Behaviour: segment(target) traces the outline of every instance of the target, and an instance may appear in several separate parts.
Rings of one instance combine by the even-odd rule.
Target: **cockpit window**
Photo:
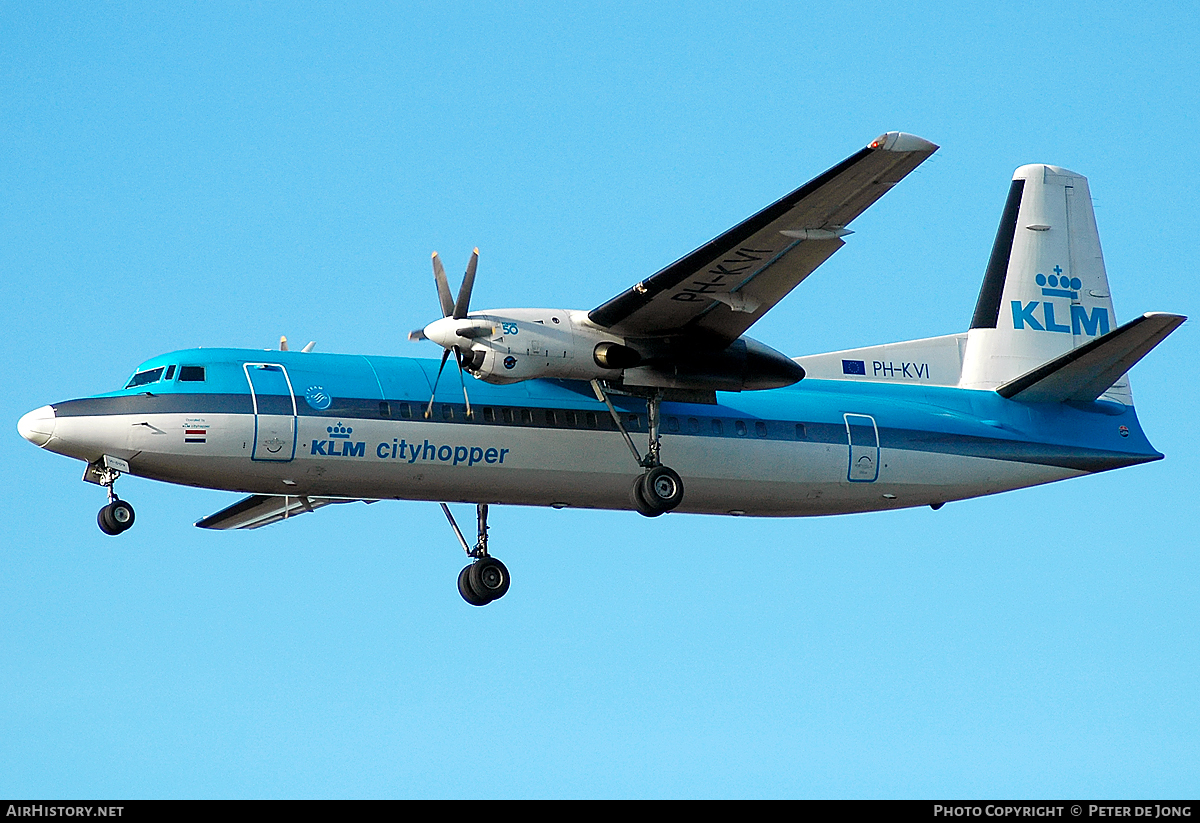
[[[176,370],[176,365],[173,364],[168,366],[163,380],[170,381],[173,377]]]
[[[158,368],[137,372],[131,379],[125,388],[130,388],[149,384],[157,382],[161,377],[164,370],[163,366]]]
[[[179,375],[178,380],[181,382],[201,382],[205,381],[205,366],[181,366],[179,370]]]

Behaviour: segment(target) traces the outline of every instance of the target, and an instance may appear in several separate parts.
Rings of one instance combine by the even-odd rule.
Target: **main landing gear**
[[[469,546],[446,504],[441,503],[442,508],[465,552],[474,561],[461,570],[458,577],[458,591],[466,602],[474,606],[483,606],[504,596],[510,585],[509,571],[502,562],[487,553],[487,524],[488,504],[477,504],[477,518],[478,536],[474,549]]]
[[[98,526],[104,534],[115,536],[129,529],[134,524],[135,514],[132,505],[118,497],[115,491],[115,482],[122,473],[113,464],[128,466],[123,462],[107,456],[103,460],[89,465],[85,471],[84,480],[103,486],[108,492],[109,503],[100,509],[97,516]]]
[[[593,380],[592,385],[597,398],[606,404],[614,421],[639,465],[645,469],[643,474],[635,478],[630,490],[630,500],[635,510],[647,517],[656,517],[674,509],[683,501],[684,483],[678,473],[661,463],[660,415],[661,391],[647,397],[648,435],[647,453],[644,457],[638,453],[631,437],[625,429],[615,408],[598,380]]]

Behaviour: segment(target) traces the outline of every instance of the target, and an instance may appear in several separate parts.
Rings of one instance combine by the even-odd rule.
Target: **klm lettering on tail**
[[[1070,325],[1058,322],[1055,315],[1055,304],[1048,301],[1031,301],[1027,303],[1014,299],[1011,303],[1014,330],[1028,329],[1092,336],[1107,334],[1110,330],[1110,321],[1108,309],[1101,307],[1095,307],[1089,312],[1084,306],[1072,304],[1070,308]]]

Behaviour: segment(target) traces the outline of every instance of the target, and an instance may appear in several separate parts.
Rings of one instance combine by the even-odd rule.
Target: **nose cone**
[[[423,331],[425,337],[448,349],[456,346],[462,349],[469,347],[474,339],[491,336],[496,330],[491,320],[481,317],[470,317],[459,319],[446,317],[426,325]]]
[[[53,435],[55,426],[55,413],[53,408],[47,405],[26,414],[19,420],[17,428],[22,437],[37,446],[42,447],[46,445]]]
[[[452,318],[442,318],[427,325],[423,330],[426,338],[446,348],[450,348],[461,343],[456,338],[455,329],[456,321]]]

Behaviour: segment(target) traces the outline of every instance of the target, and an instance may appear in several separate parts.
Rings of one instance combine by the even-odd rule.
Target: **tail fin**
[[[1009,382],[1117,328],[1087,180],[1074,172],[1050,165],[1026,165],[1015,172],[968,335],[960,386],[992,389]],[[1104,396],[1131,404],[1127,380],[1120,379]]]

